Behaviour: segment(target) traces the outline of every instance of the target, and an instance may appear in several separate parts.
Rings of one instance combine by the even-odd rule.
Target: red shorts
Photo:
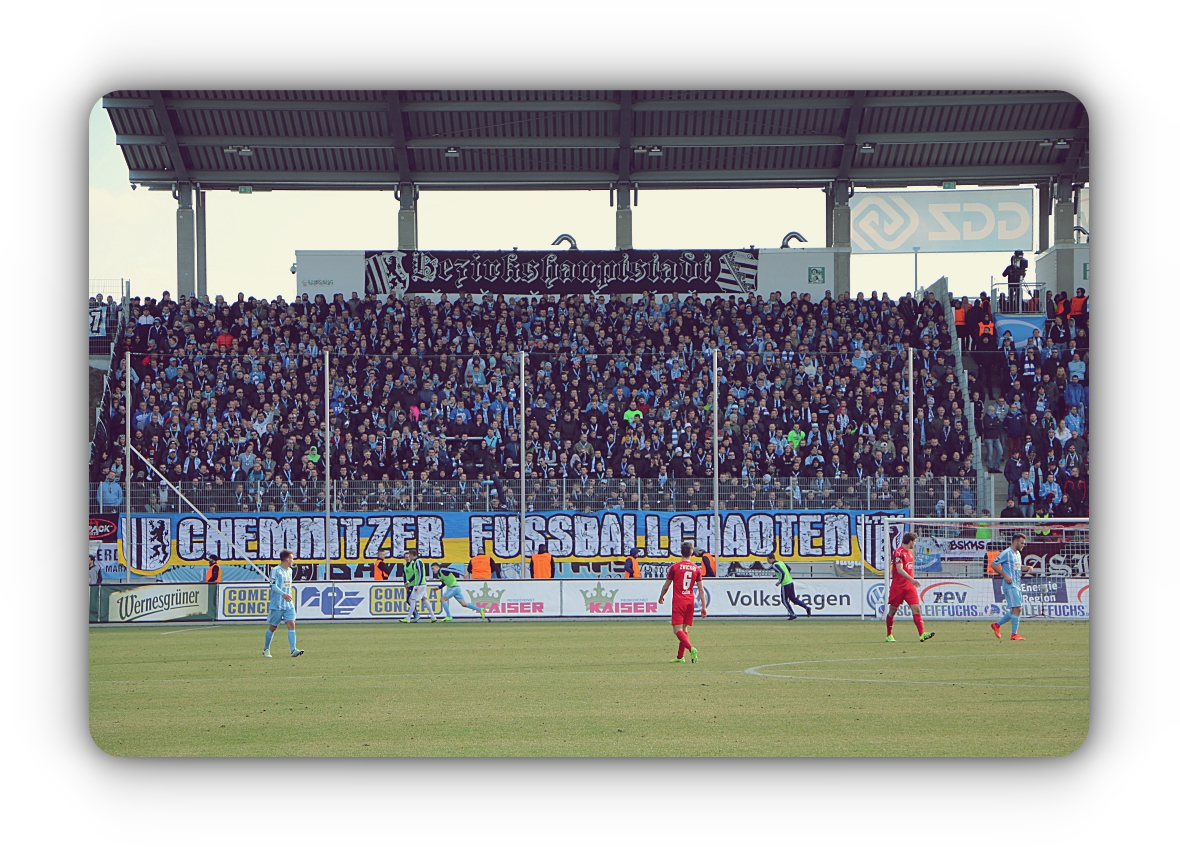
[[[888,605],[893,606],[899,606],[904,604],[919,605],[919,598],[917,588],[911,583],[904,580],[891,581]]]
[[[671,624],[692,626],[694,618],[694,602],[691,597],[685,600],[681,600],[673,599],[671,614]]]

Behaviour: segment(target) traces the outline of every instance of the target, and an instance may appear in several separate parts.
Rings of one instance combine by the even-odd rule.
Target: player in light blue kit
[[[1018,634],[1022,605],[1021,576],[1031,570],[1031,566],[1023,566],[1020,552],[1025,543],[1026,537],[1023,533],[1017,533],[1012,539],[1009,547],[999,554],[993,562],[993,566],[998,569],[1003,580],[1002,590],[1008,610],[998,621],[991,624],[991,628],[997,638],[1001,638],[1001,626],[1005,623],[1011,621],[1011,640],[1027,640]]]
[[[273,636],[280,623],[286,622],[288,639],[292,657],[302,656],[305,651],[297,649],[296,642],[295,620],[296,614],[292,574],[293,552],[284,549],[280,553],[280,562],[272,571],[268,602],[268,628],[265,634],[263,656],[267,658],[272,658],[270,647]]]
[[[460,605],[477,612],[484,620],[488,620],[484,609],[463,599],[462,591],[458,585],[458,579],[463,572],[458,565],[441,565],[436,563],[432,565],[434,576],[440,580],[442,585],[440,594],[444,616],[443,621],[447,622],[452,620],[449,603],[450,599],[456,599]]]

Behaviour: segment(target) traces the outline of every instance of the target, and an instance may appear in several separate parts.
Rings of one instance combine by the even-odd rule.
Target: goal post
[[[1021,562],[1032,569],[1022,577],[1023,617],[1068,620],[1089,619],[1089,518],[914,518],[885,515],[882,537],[885,546],[883,591],[870,593],[875,618],[885,615],[893,573],[892,554],[908,531],[916,535],[914,550],[914,575],[919,583],[919,603],[923,616],[932,619],[983,619],[1001,613],[1004,605],[999,577],[991,562],[1020,534],[1025,536]],[[909,608],[903,603],[897,615],[909,616]]]

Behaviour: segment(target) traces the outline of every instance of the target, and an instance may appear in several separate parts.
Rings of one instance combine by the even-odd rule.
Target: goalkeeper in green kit
[[[458,585],[458,580],[461,570],[456,566],[452,565],[442,566],[438,564],[432,564],[434,576],[440,580],[442,584],[441,597],[444,623],[453,619],[450,613],[449,601],[454,598],[463,606],[478,612],[482,619],[487,620],[486,611],[481,607],[467,602],[462,595],[462,591]]]
[[[806,610],[808,617],[812,616],[811,606],[796,596],[793,578],[789,567],[785,562],[777,561],[772,551],[767,558],[770,568],[774,570],[779,581],[780,591],[780,600],[783,607],[787,612],[790,620],[795,620],[797,616],[792,608],[792,603]]]

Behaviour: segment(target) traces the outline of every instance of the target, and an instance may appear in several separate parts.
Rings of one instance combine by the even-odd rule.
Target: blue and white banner
[[[129,534],[125,518],[119,521],[120,556],[137,575],[160,575],[169,582],[202,581],[208,554],[221,558],[224,581],[257,579],[239,553],[244,550],[258,565],[274,564],[283,548],[294,553],[296,578],[336,580],[371,578],[373,561],[380,555],[400,561],[410,551],[428,562],[466,565],[476,554],[487,553],[500,565],[502,578],[520,577],[521,521],[519,514],[467,512],[415,513],[368,512],[332,514],[327,533],[323,514],[297,513],[220,513],[208,523],[197,515],[134,514]],[[722,562],[757,562],[772,553],[789,562],[859,564],[863,548],[869,568],[880,569],[888,556],[882,530],[886,513],[835,509],[810,511],[723,511],[719,546],[713,512],[577,511],[529,513],[524,528],[524,554],[529,557],[544,543],[556,560],[556,576],[595,578],[621,577],[623,560],[632,548],[640,548],[640,562],[658,564],[676,562],[683,542],[715,552]],[[322,572],[326,556],[332,558],[333,573]]]
[[[1032,250],[1033,245],[1033,189],[987,189],[958,191],[858,192],[849,200],[852,253],[912,253],[916,249],[923,253],[972,252],[1010,252],[1016,249]]]

